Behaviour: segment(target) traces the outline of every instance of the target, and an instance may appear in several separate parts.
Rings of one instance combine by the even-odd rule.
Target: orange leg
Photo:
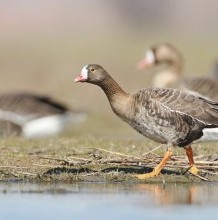
[[[191,145],[189,146],[186,148],[185,147],[186,152],[189,162],[189,164],[191,167],[189,170],[192,174],[197,175],[199,171],[195,165],[194,162],[193,155],[193,151]]]
[[[158,176],[161,171],[162,170],[164,166],[170,158],[172,154],[172,149],[170,148],[169,147],[166,153],[165,153],[163,158],[159,164],[155,167],[153,171],[149,173],[136,175],[137,178],[140,179],[144,179],[156,176]]]

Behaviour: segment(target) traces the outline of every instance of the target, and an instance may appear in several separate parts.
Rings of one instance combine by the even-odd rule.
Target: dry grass
[[[117,181],[128,181],[139,182],[133,175],[151,171],[159,162],[165,149],[164,147],[155,147],[154,143],[149,141],[133,140],[125,141],[127,140],[114,141],[107,139],[100,139],[90,136],[85,136],[73,138],[68,138],[64,136],[58,138],[39,140],[26,140],[14,138],[1,140],[0,173],[0,179],[3,181],[15,181],[54,182],[59,181],[64,182],[87,181],[102,181],[106,182]],[[182,149],[176,148],[172,159],[168,162],[160,176],[145,181],[148,182],[158,182],[162,181],[177,182],[182,182],[203,181],[185,171],[189,168],[187,160]],[[218,144],[202,144],[204,145],[194,147],[196,165],[201,170],[201,175],[212,181],[218,181],[218,155],[213,153]]]

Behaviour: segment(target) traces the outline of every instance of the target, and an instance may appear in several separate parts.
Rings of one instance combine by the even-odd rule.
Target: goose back
[[[197,92],[199,94],[205,97],[209,98],[213,100],[218,101],[218,80],[214,79],[210,77],[197,77],[193,78],[185,78],[184,79],[180,81],[178,86],[172,86],[177,88],[186,90],[186,89]]]
[[[23,92],[21,93],[8,93],[0,95],[0,133],[8,135],[15,135],[13,134],[21,135],[28,138],[49,136],[57,134],[64,130],[66,128],[78,122],[83,122],[86,118],[86,113],[82,112],[75,111],[69,108],[63,104],[59,102],[52,99],[51,97],[34,94],[34,93]]]
[[[30,93],[8,93],[6,94],[2,94],[0,97],[0,109],[4,111],[7,111],[16,113],[22,115],[34,115],[34,118],[45,116],[53,114],[62,114],[69,110],[68,109],[65,105],[55,101],[49,97],[47,96],[43,96]]]

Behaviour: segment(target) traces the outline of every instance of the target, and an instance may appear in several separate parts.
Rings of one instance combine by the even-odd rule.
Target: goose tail
[[[203,142],[213,142],[218,141],[218,127],[214,127],[216,128],[207,128],[203,129],[203,136],[199,139],[194,142],[194,143]]]

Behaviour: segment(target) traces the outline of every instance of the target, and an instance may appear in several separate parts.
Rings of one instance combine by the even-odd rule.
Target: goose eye
[[[93,71],[96,69],[92,68],[90,70],[91,72],[95,72]]]

